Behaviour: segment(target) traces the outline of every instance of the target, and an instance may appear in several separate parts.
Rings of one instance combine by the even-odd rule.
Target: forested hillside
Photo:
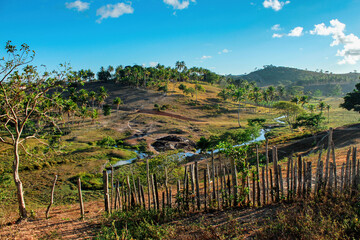
[[[345,92],[351,91],[354,87],[355,83],[358,82],[360,74],[356,72],[341,74],[335,74],[331,72],[322,70],[314,71],[304,70],[288,67],[275,66],[271,65],[266,65],[263,69],[259,69],[246,75],[231,76],[235,81],[237,80],[244,79],[250,82],[255,81],[259,87],[274,85],[295,86],[303,87],[304,92],[311,91],[313,93],[317,90],[332,95],[340,95]]]

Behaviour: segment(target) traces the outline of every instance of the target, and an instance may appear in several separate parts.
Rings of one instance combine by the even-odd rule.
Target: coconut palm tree
[[[328,104],[326,107],[326,108],[328,112],[328,123],[330,123],[330,113],[331,105]]]
[[[238,122],[239,128],[241,128],[240,119],[240,111],[241,103],[245,98],[245,90],[242,88],[238,88],[234,91],[233,95],[233,99],[238,103]]]
[[[320,110],[322,114],[324,109],[325,109],[326,105],[323,101],[321,101],[318,106],[318,107]]]
[[[116,97],[113,102],[114,106],[115,104],[117,108],[117,113],[119,109],[119,107],[120,105],[124,103],[123,102],[120,97]]]
[[[94,91],[90,91],[88,95],[89,99],[92,103],[92,108],[94,108],[94,103],[96,99],[96,93]]]

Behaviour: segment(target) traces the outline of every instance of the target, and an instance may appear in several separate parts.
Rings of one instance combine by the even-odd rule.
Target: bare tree
[[[14,181],[17,191],[17,197],[19,206],[20,220],[27,218],[27,214],[24,197],[23,185],[19,175],[20,153],[20,148],[27,152],[24,146],[25,141],[32,138],[44,142],[38,139],[39,134],[51,125],[56,127],[60,130],[56,124],[56,118],[60,116],[58,104],[62,94],[60,86],[63,84],[67,74],[66,65],[61,65],[66,69],[59,72],[55,71],[51,73],[45,71],[41,76],[37,71],[36,67],[28,65],[34,58],[35,54],[25,43],[19,49],[9,41],[5,46],[6,54],[0,61],[0,129],[5,130],[0,133],[0,143],[12,146],[14,157],[12,168]],[[37,127],[30,127],[35,124]]]

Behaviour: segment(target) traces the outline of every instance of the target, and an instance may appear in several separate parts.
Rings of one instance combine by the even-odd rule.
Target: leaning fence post
[[[50,217],[49,216],[50,209],[54,201],[54,195],[55,187],[58,176],[59,175],[55,175],[55,177],[53,183],[51,194],[50,204],[49,205],[46,211],[46,218]]]
[[[335,191],[336,191],[338,186],[337,181],[337,168],[336,163],[335,148],[333,140],[332,142],[332,146],[331,144],[332,151],[333,163],[334,167],[333,165],[334,169],[334,177]]]
[[[149,161],[150,160],[146,159],[146,165],[147,177],[148,193],[147,191],[148,197],[148,208],[150,211],[151,207],[151,192],[150,194],[151,188],[150,178],[149,167]]]
[[[272,153],[273,157],[274,176],[275,178],[275,185],[276,196],[275,198],[277,203],[279,200],[279,176],[278,169],[278,165],[277,161],[278,162],[276,151],[277,151],[276,147],[273,147]]]
[[[109,197],[108,188],[109,187],[108,184],[109,184],[108,181],[108,174],[106,170],[104,170],[103,173],[104,190],[104,197],[105,207],[105,211],[108,213],[110,213],[110,205],[109,201],[110,201]]]
[[[199,211],[201,207],[200,196],[199,181],[198,167],[198,163],[196,160],[195,165],[195,176],[196,192],[197,208]]]
[[[257,187],[257,202],[259,208],[261,205],[261,200],[260,183],[260,178],[259,161],[259,156],[258,145],[256,145],[256,151],[257,163],[256,167],[257,175],[257,183],[256,181]]]
[[[266,203],[269,203],[269,166],[268,168],[269,164],[268,147],[268,138],[266,138]]]
[[[279,163],[278,168],[279,180],[280,184],[281,196],[282,199],[284,195],[283,181],[282,174],[281,166]]]
[[[114,169],[112,165],[111,166],[111,181],[110,196],[110,209],[111,213],[114,207],[113,206],[113,198],[114,190],[113,192],[114,182]]]
[[[307,182],[308,180],[307,185],[307,194],[310,195],[312,187],[312,162],[307,162]]]
[[[329,176],[328,178],[329,174],[329,164],[331,149],[332,138],[333,130],[332,128],[329,129],[328,146],[326,159],[325,172],[324,186],[323,186],[325,190],[327,183],[328,185]]]
[[[81,180],[82,179],[78,178],[78,187],[79,201],[80,205],[81,219],[85,218],[84,217],[84,207],[82,195],[81,186]]]
[[[207,169],[204,169],[204,208],[206,212],[207,209]]]

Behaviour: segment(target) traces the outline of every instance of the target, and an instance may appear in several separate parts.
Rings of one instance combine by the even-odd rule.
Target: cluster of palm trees
[[[99,116],[99,109],[104,109],[105,100],[107,99],[109,95],[106,89],[102,86],[96,91],[87,91],[86,89],[82,89],[78,90],[74,87],[70,87],[68,90],[69,95],[68,98],[58,98],[56,106],[60,112],[65,113],[68,118],[68,122],[70,122],[70,119],[76,116],[80,117],[84,123],[86,118],[90,117],[93,123]],[[117,105],[117,110],[122,103],[121,99],[118,97],[114,99],[114,105]]]
[[[177,61],[174,68],[170,67],[165,67],[164,65],[158,64],[154,67],[146,67],[138,65],[128,66],[123,67],[122,65],[115,68],[110,65],[106,70],[103,66],[97,74],[98,80],[105,82],[112,81],[116,83],[120,83],[138,88],[147,88],[161,90],[167,93],[169,90],[169,82],[173,82],[175,87],[177,82],[196,81],[203,81],[211,83],[211,84],[216,83],[223,77],[214,73],[207,69],[195,67],[189,68],[188,69],[184,61]]]

